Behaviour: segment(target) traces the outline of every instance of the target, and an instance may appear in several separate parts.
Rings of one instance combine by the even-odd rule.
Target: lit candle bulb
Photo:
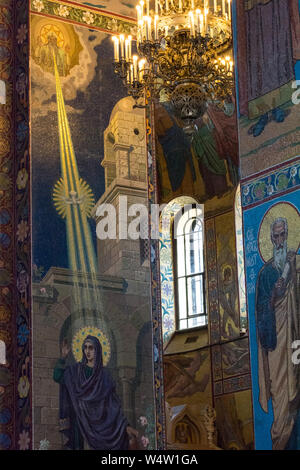
[[[179,0],[179,12],[182,12],[182,0]]]
[[[144,17],[143,19],[145,24],[145,38],[148,42],[149,38],[149,26],[148,17]]]
[[[139,5],[136,6],[137,14],[137,19],[138,23],[140,21],[142,17],[141,12],[141,6]]]
[[[217,0],[214,0],[214,13],[217,13]]]
[[[115,61],[119,61],[119,39],[115,36],[114,35],[112,39],[114,43],[114,59]]]
[[[152,39],[151,30],[151,26],[152,18],[150,17],[147,18],[148,32],[148,38],[146,39],[150,40]]]
[[[144,1],[142,1],[140,2],[141,10],[141,18],[143,18],[144,14]]]
[[[205,34],[207,34],[208,22],[207,18],[208,14],[209,9],[208,11],[207,7],[204,12],[204,20]]]
[[[225,0],[222,0],[222,14],[224,17],[226,12],[225,11]]]
[[[125,51],[125,39],[123,34],[121,35],[120,36],[120,43],[121,55],[121,59],[124,59]]]
[[[155,15],[158,15],[158,0],[155,0]]]
[[[201,34],[204,34],[204,18],[202,13],[200,16],[200,28]]]
[[[155,41],[158,40],[158,26],[157,28],[158,18],[159,18],[158,15],[155,15],[154,20],[154,39]]]
[[[141,82],[143,78],[144,74],[144,69],[145,59],[141,59],[138,64],[139,76],[139,81]]]
[[[130,82],[132,85],[133,81],[133,64],[131,64],[130,67]]]
[[[128,56],[129,60],[131,60],[132,52],[132,37],[130,34],[128,37]]]
[[[149,0],[146,0],[146,13],[148,17],[149,15],[149,10],[150,12],[149,7]]]
[[[194,37],[195,35],[195,30],[194,19],[194,15],[192,11],[190,11],[189,14],[190,18],[190,22],[191,36]]]
[[[167,13],[169,9],[169,1],[167,0],[165,1],[166,11]]]
[[[128,39],[125,39],[125,58],[127,62],[129,58],[129,43]]]
[[[233,61],[230,61],[230,70],[232,73],[233,69]]]
[[[195,7],[194,0],[191,0],[191,8],[193,11]]]
[[[228,19],[231,20],[231,0],[228,0]]]
[[[197,9],[196,12],[197,28],[197,34],[201,34],[201,24],[200,22],[201,10]]]
[[[136,81],[138,77],[138,57],[137,55],[133,55],[133,81]]]

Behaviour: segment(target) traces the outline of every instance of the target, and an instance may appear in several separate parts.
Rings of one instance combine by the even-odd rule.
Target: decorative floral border
[[[151,289],[153,332],[154,380],[154,389],[156,408],[156,443],[158,451],[166,448],[166,427],[165,408],[163,386],[164,377],[163,376],[163,349],[162,326],[161,298],[160,283],[160,268],[159,253],[160,255],[159,241],[150,237],[150,263]],[[146,106],[147,147],[148,155],[148,204],[158,204],[158,185],[155,155],[155,139],[152,132],[152,128],[154,121],[154,105]],[[151,228],[150,212],[149,214],[149,227]]]
[[[0,365],[2,380],[0,384],[0,396],[1,400],[0,415],[0,449],[13,449],[15,444],[15,432],[14,411],[15,407],[14,396],[14,352],[16,345],[15,341],[14,274],[14,246],[13,235],[15,227],[13,198],[14,168],[13,141],[14,119],[13,94],[14,85],[13,66],[13,39],[14,35],[13,24],[13,0],[7,2],[6,6],[0,5],[0,22],[1,28],[0,45],[2,53],[0,60],[0,79],[4,81],[6,89],[6,104],[0,104],[0,339],[6,344],[6,366]]]
[[[248,327],[247,307],[246,296],[246,288],[245,271],[244,256],[243,233],[243,221],[242,217],[241,194],[241,189],[239,184],[236,194],[235,203],[235,220],[236,242],[237,267],[238,281],[239,298],[240,320],[240,328],[247,329]]]
[[[251,181],[252,182],[243,183],[241,188],[242,200],[242,206],[245,208],[251,205],[279,195],[291,189],[295,189],[300,186],[300,156],[299,161],[295,161],[287,166],[280,167],[277,171],[273,172]]]
[[[206,220],[205,225],[205,231],[207,267],[207,279],[209,306],[208,310],[209,312],[210,334],[210,344],[214,344],[219,342],[221,338],[220,332],[219,315],[218,281],[217,267],[216,250],[215,221],[215,218]]]
[[[211,359],[212,363],[213,381],[223,380],[222,379],[222,358],[221,345],[211,346]]]
[[[133,19],[118,16],[111,13],[105,13],[101,10],[97,11],[86,6],[79,5],[75,5],[65,2],[49,0],[31,0],[31,11],[32,13],[56,17],[62,20],[76,22],[94,29],[100,29],[108,32],[115,33],[131,34],[132,36],[136,36],[136,21]]]
[[[15,349],[16,359],[15,372],[17,401],[16,406],[16,421],[15,426],[16,438],[15,449],[26,450],[32,447],[32,423],[31,418],[32,400],[31,389],[32,378],[31,357],[31,231],[30,227],[31,213],[30,184],[30,167],[29,148],[30,144],[29,121],[29,15],[27,0],[20,0],[15,3],[15,22],[16,32],[14,49],[15,61],[15,84],[14,99],[15,107],[14,112],[15,126],[14,158],[16,183],[14,199],[15,203],[15,247],[14,245],[16,288],[16,345]]]
[[[0,242],[1,248],[0,271],[0,335],[7,345],[7,363],[5,367],[9,382],[1,385],[2,405],[0,412],[1,431],[0,438],[0,447],[4,449],[15,449],[26,450],[30,448],[32,437],[31,406],[31,369],[30,356],[31,346],[30,287],[31,271],[30,245],[29,144],[29,120],[28,97],[29,71],[28,4],[27,0],[20,0],[16,2],[12,1],[0,7],[0,22],[2,26],[0,40],[2,52],[0,67],[0,78],[6,83],[6,104],[0,106],[0,187]]]

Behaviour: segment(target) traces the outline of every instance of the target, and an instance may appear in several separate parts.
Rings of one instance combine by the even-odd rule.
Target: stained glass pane
[[[201,231],[194,232],[190,234],[185,236],[186,244],[186,271],[187,275],[191,274],[195,274],[203,272],[203,239],[202,228]]]
[[[194,276],[187,279],[188,299],[188,316],[204,313],[204,309],[203,286],[203,277],[200,275]]]
[[[198,317],[188,319],[188,328],[193,328],[206,325],[207,323],[206,316],[204,315],[202,316],[196,316]]]

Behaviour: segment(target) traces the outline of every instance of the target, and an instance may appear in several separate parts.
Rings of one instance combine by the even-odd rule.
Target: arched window
[[[177,213],[182,214],[182,209],[188,206],[192,208],[193,204],[197,204],[196,200],[188,196],[180,196],[169,202],[162,210],[160,217],[160,271],[161,298],[162,320],[162,330],[164,344],[168,341],[176,328],[175,298],[174,279],[175,261],[173,260],[174,254],[174,217],[177,221]]]
[[[198,207],[185,211],[174,219],[174,244],[176,261],[175,266],[176,307],[177,330],[202,326],[207,324],[207,317],[205,301],[205,281],[204,258],[204,234],[203,211]]]

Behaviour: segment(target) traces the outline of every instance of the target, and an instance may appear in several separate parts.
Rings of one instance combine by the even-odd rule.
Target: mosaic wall
[[[300,138],[298,121],[299,109],[292,101],[296,87],[294,81],[299,79],[300,39],[300,29],[299,6],[298,0],[273,0],[268,2],[258,1],[236,2],[236,50],[238,81],[239,137],[240,147],[240,160],[241,176],[245,177],[271,167],[300,154]]]
[[[290,250],[292,240],[297,244],[299,209],[299,149],[297,119],[297,106],[291,103],[293,81],[299,77],[299,13],[297,0],[272,0],[268,2],[234,2],[237,69],[240,154],[242,178],[253,175],[252,179],[243,181],[241,190],[244,222],[249,318],[256,442],[256,448],[299,448],[297,396],[292,392],[295,385],[293,367],[283,374],[289,377],[288,413],[279,413],[276,403],[281,399],[275,389],[268,388],[265,348],[256,339],[255,297],[262,288],[259,280],[272,255],[272,249],[265,253],[260,250],[258,239],[263,227],[265,244],[270,247],[270,225],[278,213],[286,217],[289,230],[287,242]],[[12,151],[1,149],[1,245],[4,263],[1,267],[1,296],[0,327],[2,338],[9,344],[6,367],[0,366],[0,446],[5,449],[14,448],[26,449],[32,446],[30,408],[31,397],[30,338],[30,229],[28,147],[28,33],[27,2],[19,1],[15,6],[16,29],[15,34],[16,77],[14,82],[10,67],[12,54],[12,2],[3,0],[1,4],[1,77],[7,84],[7,103],[0,106],[1,129],[7,136],[7,129],[16,128],[14,169]],[[150,201],[169,201],[176,196],[188,193],[199,201],[222,194],[225,201],[228,188],[237,184],[237,140],[233,131],[236,127],[232,111],[222,119],[211,114],[200,126],[201,131],[194,146],[185,143],[178,123],[165,103],[159,111],[159,123],[150,128],[148,115],[148,162],[149,182],[148,193]],[[56,19],[68,33],[74,47],[67,50],[58,31],[54,27],[49,33],[57,37],[58,76],[61,80],[66,113],[69,118],[71,128],[84,110],[83,104],[77,113],[70,112],[80,101],[80,96],[74,97],[72,87],[66,84],[68,75],[77,73],[76,89],[84,89],[84,75],[80,69],[80,62],[84,55],[84,48],[80,49],[84,35],[86,44],[99,41],[90,37],[103,34],[95,31],[134,33],[133,5],[117,1],[97,0],[87,5],[72,1],[31,0],[31,8],[35,17]],[[241,415],[243,424],[247,422],[242,403],[250,386],[250,377],[245,358],[247,338],[238,338],[227,345],[217,344],[222,335],[219,311],[226,312],[218,300],[218,286],[223,284],[228,303],[232,296],[230,285],[229,270],[218,271],[218,258],[223,256],[222,240],[218,240],[213,219],[208,219],[206,235],[208,271],[210,287],[210,336],[215,344],[212,348],[213,392],[216,408],[227,402],[234,422],[236,408]],[[63,264],[58,271],[49,272],[47,245],[42,246],[34,262],[35,298],[41,310],[45,329],[50,333],[55,321],[62,325],[61,337],[49,345],[40,367],[52,372],[54,360],[60,354],[59,345],[69,333],[68,321],[70,303],[57,303],[58,291],[50,286],[58,280],[60,285],[70,286],[70,279],[63,269],[68,269],[68,255],[66,250],[58,251],[64,244],[52,241]],[[159,244],[153,241],[151,245],[151,261],[152,301],[154,324],[154,367],[156,380],[155,395],[157,403],[156,425],[158,447],[164,446],[163,376],[161,372],[162,354],[159,276]],[[50,74],[51,59],[40,31],[33,39],[33,61],[39,90],[33,90],[37,99],[36,105],[44,100],[55,128],[57,116],[54,97],[57,89],[52,77],[47,86],[43,81],[43,74]],[[299,308],[298,263],[296,255],[296,275],[292,276],[294,261],[289,259],[290,266],[280,298],[284,299],[290,294],[291,304]],[[203,151],[195,155],[208,128],[208,138],[219,157],[217,168],[211,168],[209,155]],[[58,218],[51,200],[48,193],[35,207],[44,221],[47,215]],[[148,430],[140,429],[147,445],[153,445],[154,413],[144,409]],[[136,326],[138,352],[149,332],[136,315],[132,320]],[[57,415],[49,416],[41,410],[36,419],[57,433]],[[164,138],[171,133],[177,134],[179,147],[184,145],[185,151],[179,153],[168,147]],[[252,439],[246,429],[238,429],[238,442],[249,448]],[[226,141],[231,152],[222,151],[219,145],[225,135],[218,135],[218,121],[229,137]],[[287,59],[287,67],[262,60],[264,54]],[[285,348],[276,346],[269,358],[288,355]],[[15,188],[15,220],[11,198],[13,174],[17,178]],[[143,365],[139,364],[133,380],[134,384],[141,383]],[[47,435],[41,430],[36,446],[47,446]],[[13,387],[19,403],[14,416],[12,398]],[[50,406],[57,411],[59,407],[56,390]],[[96,32],[80,33],[77,22]],[[230,316],[225,315],[225,333],[229,335]],[[121,297],[122,283],[110,284],[110,288],[117,289]],[[270,54],[267,48],[275,43],[278,54]],[[39,286],[48,270],[49,285]],[[76,148],[81,133],[72,131]],[[88,70],[99,52],[90,49],[92,58]],[[16,105],[14,115],[10,100],[14,93]],[[63,222],[61,221],[53,230],[62,233]],[[257,31],[258,20],[268,26]],[[281,442],[278,436],[279,426],[284,426]],[[224,440],[225,431],[221,431],[224,447],[232,445]],[[108,14],[110,9],[127,17],[121,18],[115,14]],[[272,172],[256,175],[262,171],[273,166]],[[15,231],[14,252],[10,234]],[[288,53],[280,51],[284,44],[288,44]],[[102,112],[110,114],[113,104]],[[86,178],[85,169],[79,165],[80,172]],[[37,95],[49,86],[45,96]],[[99,144],[96,134],[90,142]],[[177,163],[173,169],[169,166],[172,159]],[[212,253],[219,242],[218,255]],[[294,306],[287,317],[293,319]],[[153,138],[154,127],[160,137]],[[279,300],[273,310],[280,311]],[[254,38],[259,41],[259,47],[254,46]],[[90,153],[89,160],[93,168],[93,157]],[[284,13],[278,23],[279,11]],[[153,352],[144,351],[145,358]],[[156,157],[158,162],[158,176],[155,164]],[[18,352],[12,361],[12,351]],[[17,283],[12,280],[16,273]],[[298,289],[297,296],[291,293]]]
[[[249,323],[253,396],[255,447],[259,449],[299,449],[298,420],[297,373],[291,357],[293,338],[298,336],[299,310],[299,284],[297,267],[299,232],[297,225],[299,217],[299,137],[297,96],[295,80],[299,79],[299,50],[300,29],[299,2],[295,0],[274,0],[267,2],[237,2],[235,19],[239,122],[240,160],[242,181],[241,190],[248,314]],[[278,383],[279,373],[281,378],[280,387]]]
[[[251,393],[250,389],[236,393],[223,395],[215,399],[216,416],[218,435],[218,444],[222,449],[229,450],[252,450],[254,447],[252,410]]]
[[[33,231],[33,297],[34,323],[33,327],[35,448],[68,449],[94,448],[103,449],[156,448],[156,419],[153,396],[153,379],[152,358],[153,354],[151,313],[149,291],[150,278],[149,267],[141,265],[139,240],[96,241],[96,225],[99,221],[95,215],[100,203],[111,202],[118,208],[120,197],[126,195],[129,203],[147,201],[145,118],[143,112],[134,109],[112,67],[113,45],[110,35],[106,33],[107,25],[99,23],[102,12],[72,8],[67,1],[58,5],[54,2],[33,1],[31,21],[31,95]],[[106,429],[111,428],[109,435],[97,428],[87,435],[88,417],[81,415],[80,399],[72,397],[73,407],[69,407],[69,381],[77,370],[82,372],[77,386],[84,391],[88,379],[98,391],[98,408],[111,410],[106,415]],[[95,351],[94,367],[99,374],[89,376],[89,358],[87,349],[91,343]],[[112,25],[115,31],[126,31],[127,20],[118,18]],[[123,155],[127,163],[128,169],[121,165]],[[113,164],[115,169],[113,179],[109,172]],[[116,426],[123,431],[116,435],[113,431]],[[133,160],[126,157],[131,151]]]
[[[31,326],[30,307],[30,233],[29,168],[28,137],[29,131],[28,116],[28,14],[25,1],[18,2],[2,1],[0,8],[0,50],[0,79],[5,83],[5,94],[1,98],[0,110],[1,122],[1,148],[0,152],[1,166],[1,207],[0,211],[1,237],[1,298],[0,335],[6,346],[6,365],[0,365],[0,449],[28,449],[31,444],[32,429],[31,416],[31,366],[30,353],[31,345],[30,330]]]
[[[238,151],[235,107],[233,103],[224,113],[212,105],[208,107],[203,117],[196,120],[193,132],[185,132],[183,122],[173,111],[171,105],[167,100],[155,104],[155,124],[156,154],[158,170],[158,189],[160,202],[170,202],[173,198],[183,195],[194,197],[199,203],[215,198],[215,204],[218,204],[217,199],[229,192],[238,183]]]
[[[250,205],[244,209],[244,229],[246,264],[247,296],[250,336],[251,358],[256,449],[299,449],[298,367],[292,357],[293,351],[292,343],[299,338],[299,240],[299,188],[291,192],[282,191],[260,204]],[[281,167],[269,177],[277,179],[282,175],[289,174],[295,166],[295,162],[291,167]],[[264,184],[267,174],[242,186],[242,191],[255,185]]]
[[[240,317],[238,291],[237,276],[237,265],[235,247],[235,238],[234,210],[213,218],[209,218],[206,222],[206,248],[207,270],[208,301],[209,305],[210,336],[212,345],[222,340],[228,340],[240,336]]]
[[[235,102],[224,112],[217,111],[211,104],[202,118],[197,121],[193,132],[185,132],[184,125],[178,116],[174,114],[170,103],[162,97],[160,103],[155,103],[154,124],[157,171],[157,187],[159,203],[168,203],[163,212],[168,211],[174,212],[173,204],[186,199],[192,198],[195,202],[204,204],[205,234],[206,297],[209,322],[208,331],[210,348],[197,350],[189,354],[197,356],[208,350],[212,372],[209,376],[209,387],[213,407],[217,405],[217,400],[230,394],[232,402],[231,409],[234,409],[236,400],[238,410],[225,417],[232,427],[240,418],[241,401],[238,394],[242,393],[249,396],[251,386],[245,291],[241,201],[240,192],[236,193],[239,178],[238,171],[238,150]],[[172,242],[169,227],[162,226],[160,237],[161,314],[162,318],[164,343],[167,343],[175,329],[175,316],[172,250]],[[178,350],[178,355],[165,355],[165,390],[169,390],[170,380],[170,371],[176,362],[187,361],[186,354]],[[251,405],[241,420],[250,428],[247,437],[240,437],[239,448],[250,448],[253,444],[253,426]],[[171,399],[171,406],[183,406],[192,399],[199,402],[200,396],[178,396],[175,400]],[[218,433],[224,449],[230,447],[225,435],[227,430],[218,421]],[[200,365],[197,377],[197,384],[206,378],[204,366]],[[174,350],[176,341],[172,339],[166,348]]]
[[[211,374],[210,357],[210,350],[207,348],[188,353],[173,355],[166,355],[164,358],[164,380],[165,398],[169,406],[174,407],[184,404],[187,405],[208,404],[212,404]]]

